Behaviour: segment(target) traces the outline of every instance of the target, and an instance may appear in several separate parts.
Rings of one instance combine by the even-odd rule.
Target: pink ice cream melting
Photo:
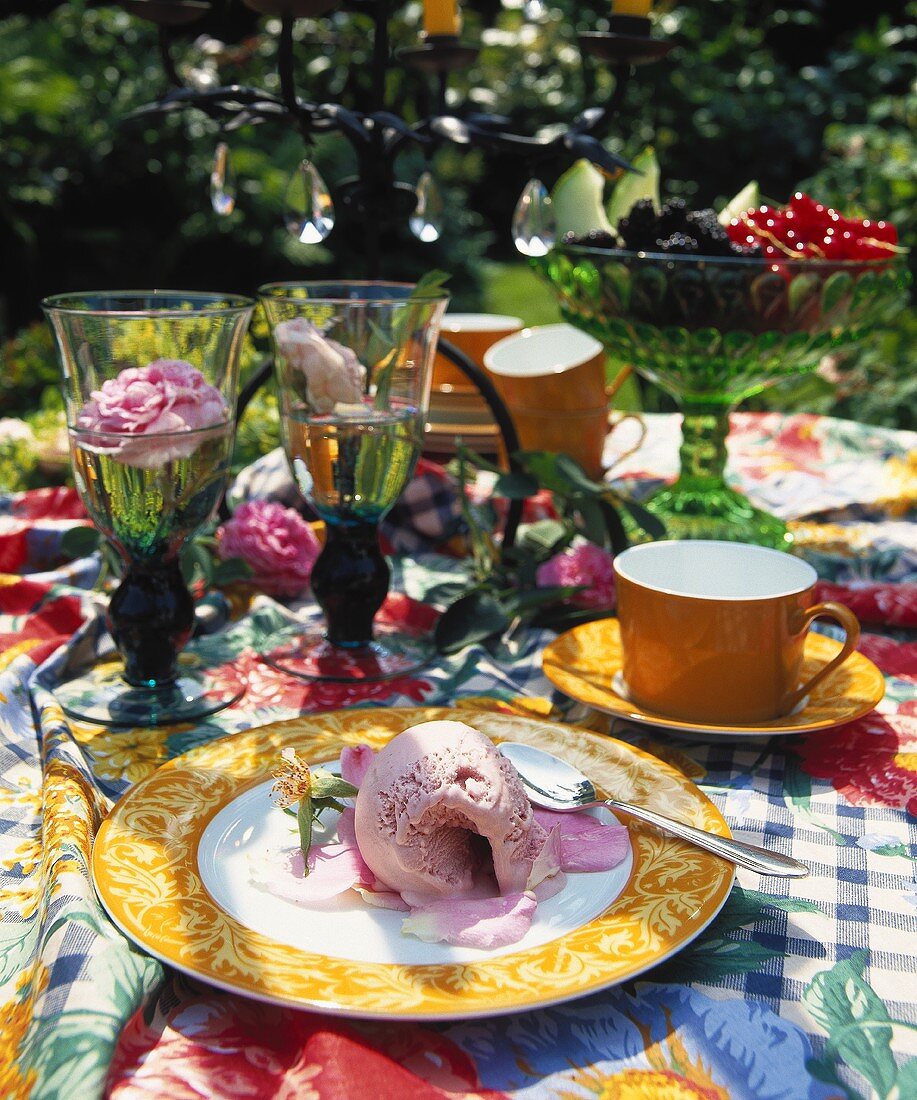
[[[379,752],[366,772],[356,800],[356,838],[364,860],[379,880],[412,901],[467,897],[472,894],[490,859],[500,895],[526,892],[534,862],[544,848],[548,835],[537,821],[518,775],[489,739],[471,727],[454,720],[423,723],[401,733]]]
[[[347,890],[355,890],[371,906],[408,912],[402,930],[428,942],[443,942],[458,946],[492,949],[518,943],[529,929],[538,903],[563,890],[566,872],[606,871],[618,865],[630,851],[627,828],[603,823],[585,813],[561,814],[533,810],[515,769],[483,734],[459,721],[428,722],[406,729],[377,754],[366,744],[342,750],[341,775],[359,788],[355,810],[345,809],[337,823],[337,841],[310,849],[307,868],[299,849],[276,853],[254,870],[252,881],[275,895],[306,906],[326,901]]]

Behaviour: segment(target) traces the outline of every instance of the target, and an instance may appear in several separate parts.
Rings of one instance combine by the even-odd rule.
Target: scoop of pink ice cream
[[[524,891],[534,862],[548,836],[536,820],[516,771],[483,734],[460,722],[434,721],[411,727],[394,738],[374,759],[363,780],[356,800],[355,833],[363,859],[380,880],[395,891],[430,897],[461,897],[473,891],[476,872],[491,861],[501,894]]]

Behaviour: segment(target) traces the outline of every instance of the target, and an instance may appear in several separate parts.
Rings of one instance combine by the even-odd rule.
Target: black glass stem
[[[337,646],[350,649],[365,647],[373,641],[373,619],[388,593],[391,574],[389,566],[379,546],[378,525],[372,522],[349,522],[345,524],[327,524],[325,545],[312,570],[311,583],[314,595],[325,616],[328,641]]]
[[[169,562],[130,563],[121,584],[111,598],[108,610],[110,632],[124,660],[124,678],[134,687],[158,687],[173,684],[178,676],[178,655],[191,637],[194,624],[194,605],[177,558]]]

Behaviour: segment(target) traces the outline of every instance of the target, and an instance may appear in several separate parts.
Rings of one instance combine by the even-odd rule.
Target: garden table
[[[172,972],[121,936],[95,898],[88,870],[93,835],[115,799],[167,759],[229,732],[309,712],[348,706],[475,704],[530,715],[567,716],[571,703],[551,691],[538,657],[551,635],[531,630],[515,655],[472,647],[402,680],[359,687],[295,681],[267,666],[253,650],[259,632],[288,617],[289,610],[260,595],[225,628],[202,640],[220,677],[247,677],[247,693],[237,705],[193,727],[114,731],[65,721],[48,690],[57,678],[107,644],[92,586],[99,565],[93,558],[61,566],[54,553],[60,531],[80,515],[73,493],[57,489],[5,500],[0,538],[0,905],[0,1096],[188,1096],[409,1097],[482,1096],[655,1098],[917,1096],[915,817],[917,810],[917,646],[907,631],[917,625],[917,540],[914,529],[916,435],[808,416],[738,414],[730,438],[732,476],[756,503],[793,520],[800,550],[816,566],[831,597],[850,603],[865,626],[860,648],[886,675],[886,696],[872,713],[839,728],[763,742],[687,740],[616,719],[612,734],[659,756],[694,780],[744,839],[777,847],[812,865],[804,880],[763,879],[743,869],[721,914],[688,948],[633,982],[538,1011],[444,1023],[346,1021],[248,1000]],[[612,471],[637,494],[676,471],[677,426],[673,417],[655,416],[641,448]],[[466,568],[459,560],[426,555],[398,561],[393,590],[414,597]],[[394,596],[387,609],[394,617],[416,615],[416,605]],[[592,713],[589,724],[608,733],[608,719]],[[308,619],[318,612],[307,600],[295,610]],[[623,441],[611,436],[609,461]]]

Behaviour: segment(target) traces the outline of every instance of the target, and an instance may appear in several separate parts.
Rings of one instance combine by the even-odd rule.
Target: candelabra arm
[[[185,86],[178,73],[171,51],[173,37],[168,25],[159,25],[158,42],[160,57],[166,75],[170,83],[177,88],[184,88]]]
[[[303,129],[305,120],[308,116],[301,111],[295,83],[293,41],[293,29],[295,17],[288,11],[282,18],[278,46],[277,60],[282,100],[290,114]]]
[[[511,470],[521,472],[521,465],[515,455],[520,448],[518,436],[510,413],[486,372],[455,346],[440,338],[437,347],[439,353],[462,372],[478,390],[496,421]],[[523,502],[519,500],[510,500],[502,540],[503,548],[512,548],[522,514]]]

